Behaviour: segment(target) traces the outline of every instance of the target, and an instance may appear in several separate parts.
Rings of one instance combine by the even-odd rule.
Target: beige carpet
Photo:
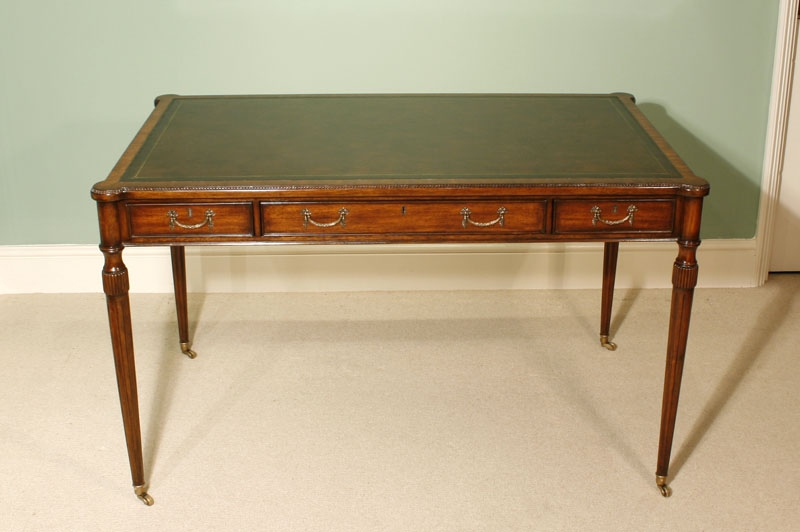
[[[619,290],[616,296],[612,337],[620,346],[616,353],[600,348],[597,338],[599,291],[417,292],[228,295],[190,295],[190,313],[197,360],[179,354],[172,298],[162,294],[132,296],[146,469],[155,506],[145,507],[132,495],[102,295],[0,295],[0,530],[138,531],[263,530],[286,531],[649,531],[797,531],[800,514],[800,409],[796,392],[800,369],[800,275],[773,276],[763,289],[697,290],[671,471],[673,496],[664,500],[654,485],[654,476],[670,291]]]

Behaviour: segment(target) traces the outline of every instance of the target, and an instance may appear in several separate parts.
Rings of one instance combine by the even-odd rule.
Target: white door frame
[[[795,43],[798,25],[798,6],[800,0],[781,0],[778,19],[767,135],[763,163],[756,243],[757,260],[754,275],[755,286],[760,286],[766,282],[769,272],[769,266],[773,242],[775,215],[778,205],[782,175],[786,133],[788,126],[789,107],[792,84]]]

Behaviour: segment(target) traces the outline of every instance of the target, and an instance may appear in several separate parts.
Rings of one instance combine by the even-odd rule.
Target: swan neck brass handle
[[[462,216],[462,227],[466,228],[468,223],[474,226],[481,227],[487,227],[495,225],[504,226],[504,217],[508,210],[502,206],[497,211],[498,217],[492,221],[486,222],[477,222],[471,219],[471,210],[467,207],[461,209],[460,213]]]
[[[627,211],[627,216],[619,220],[606,220],[601,217],[602,211],[600,207],[596,205],[591,208],[591,211],[593,215],[592,225],[597,225],[598,222],[611,226],[619,225],[628,222],[632,226],[634,222],[634,215],[639,209],[633,204],[628,206]]]
[[[213,217],[215,216],[215,212],[211,209],[207,209],[205,212],[205,218],[203,221],[196,224],[184,224],[178,221],[178,213],[174,210],[170,210],[166,213],[169,219],[169,225],[170,231],[174,231],[175,226],[185,229],[190,230],[198,229],[207,226],[213,229]],[[189,208],[188,216],[191,218],[192,214]]]
[[[310,210],[305,207],[302,211],[304,228],[307,228],[309,223],[317,227],[326,228],[333,227],[340,224],[343,228],[346,224],[346,217],[349,212],[345,207],[339,209],[338,213],[339,215],[338,219],[334,220],[333,222],[323,223],[311,219],[312,214]]]

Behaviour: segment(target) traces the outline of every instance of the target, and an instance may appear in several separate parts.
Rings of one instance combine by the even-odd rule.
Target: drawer
[[[131,238],[144,237],[173,237],[177,236],[200,237],[253,236],[253,207],[251,202],[225,202],[223,203],[163,203],[155,204],[133,203],[127,205]]]
[[[322,202],[262,202],[261,207],[262,235],[370,235],[443,233],[453,235],[498,234],[524,232],[545,232],[546,201],[533,202],[494,200],[488,201],[480,200],[472,202],[344,202],[340,203]]]
[[[621,200],[555,200],[553,233],[649,233],[673,233],[675,213],[675,201],[670,199],[658,200],[619,199]]]

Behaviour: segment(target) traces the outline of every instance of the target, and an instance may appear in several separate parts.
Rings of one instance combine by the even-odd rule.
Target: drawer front
[[[622,233],[626,234],[641,233],[649,234],[660,233],[673,233],[675,214],[675,201],[667,199],[663,200],[554,200],[554,218],[553,233]]]
[[[128,204],[128,215],[131,238],[144,237],[199,237],[253,236],[253,208],[251,202],[223,203],[175,203],[153,204]]]
[[[450,235],[503,234],[522,232],[545,232],[546,201],[529,202],[496,200],[488,201],[481,200],[473,202],[372,202],[368,203],[354,202],[331,203],[327,202],[265,202],[261,203],[262,235],[306,235],[310,236],[337,235],[446,234]]]

